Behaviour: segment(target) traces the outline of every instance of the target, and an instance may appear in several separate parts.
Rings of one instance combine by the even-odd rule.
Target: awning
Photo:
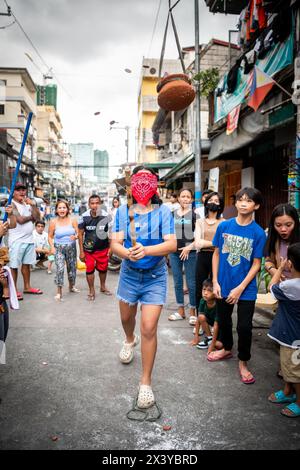
[[[293,107],[289,104],[270,114],[261,114],[260,110],[251,113],[240,120],[237,130],[229,135],[226,134],[226,130],[212,140],[208,160],[213,160],[219,158],[219,157],[250,144],[266,132],[270,131],[270,130],[294,119],[294,114]],[[263,107],[265,110],[283,102],[283,96],[281,93],[267,102]],[[282,119],[274,120],[275,114],[282,114]],[[286,113],[282,113],[283,109],[287,108],[291,108],[291,112]]]
[[[172,168],[177,164],[173,162],[167,162],[159,161],[161,162],[144,163],[143,166],[147,167],[145,168],[150,168],[155,170],[155,169],[159,170],[160,169],[165,169]]]
[[[51,173],[44,171],[43,173],[43,177],[46,179],[59,180],[63,180],[64,178],[64,177],[61,173],[57,172],[53,172]]]
[[[113,182],[116,186],[116,188],[119,194],[122,195],[126,195],[126,179],[125,177],[121,177],[121,178],[114,179]]]
[[[205,0],[206,4],[209,8],[209,11],[215,13],[223,13],[236,14],[236,15],[240,14],[243,8],[246,7],[249,2],[248,0],[230,0],[229,2],[225,0]]]
[[[194,161],[194,152],[186,157],[180,162],[171,169],[162,179],[165,180],[170,180],[168,179],[173,178],[176,176],[175,180],[176,179],[183,174],[189,173],[186,171],[188,166],[190,170],[190,166],[193,165]]]

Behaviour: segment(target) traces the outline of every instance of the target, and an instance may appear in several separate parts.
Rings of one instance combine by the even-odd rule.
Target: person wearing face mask
[[[162,203],[157,194],[158,181],[154,171],[138,165],[133,171],[131,178],[131,187],[134,205],[129,208],[125,205],[120,206],[115,217],[111,238],[111,251],[123,259],[122,263],[117,291],[122,324],[126,337],[119,355],[120,360],[124,365],[133,362],[134,348],[139,343],[139,337],[134,333],[138,303],[141,307],[141,317],[140,324],[141,334],[142,374],[138,393],[137,404],[138,408],[148,408],[154,404],[155,400],[151,385],[151,378],[157,347],[157,328],[160,315],[167,298],[167,292],[168,274],[165,257],[169,253],[176,251],[177,247],[173,218],[169,209]]]
[[[269,273],[273,279],[277,272],[281,262],[281,258],[286,259],[287,255],[288,245],[295,243],[300,242],[300,230],[299,217],[296,209],[290,204],[280,204],[275,207],[271,216],[265,250],[265,268]],[[281,281],[291,278],[291,273],[287,265],[286,265],[281,275]],[[269,287],[273,285],[272,279]]]
[[[198,251],[196,265],[196,306],[198,312],[199,305],[202,295],[202,284],[206,279],[211,278],[212,272],[212,259],[214,248],[212,241],[219,225],[224,220],[221,216],[224,208],[224,201],[222,196],[217,192],[211,192],[204,202],[205,217],[201,219],[197,220],[195,234],[195,246]]]

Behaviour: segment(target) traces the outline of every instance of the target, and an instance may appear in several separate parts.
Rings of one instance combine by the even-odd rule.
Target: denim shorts
[[[148,305],[163,305],[166,303],[167,297],[168,272],[165,260],[163,260],[152,268],[143,270],[130,267],[127,262],[123,260],[120,272],[119,283],[116,295],[118,299],[129,305],[135,305],[138,303]]]

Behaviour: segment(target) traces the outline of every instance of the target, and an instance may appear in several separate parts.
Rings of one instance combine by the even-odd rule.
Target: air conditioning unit
[[[179,151],[179,144],[177,143],[169,143],[168,153],[169,151],[169,153],[173,153],[173,150],[175,154],[176,153]]]

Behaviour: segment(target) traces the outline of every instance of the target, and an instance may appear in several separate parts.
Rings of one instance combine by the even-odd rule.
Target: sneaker
[[[50,275],[53,273],[51,272],[53,271],[49,270],[46,272]]]
[[[198,333],[200,336],[204,334],[202,327],[201,326]],[[193,330],[193,334],[197,333],[196,332],[196,328],[194,326]]]
[[[212,336],[209,336],[207,337],[202,341],[198,343],[196,347],[199,349],[208,349],[208,348],[212,341]]]

